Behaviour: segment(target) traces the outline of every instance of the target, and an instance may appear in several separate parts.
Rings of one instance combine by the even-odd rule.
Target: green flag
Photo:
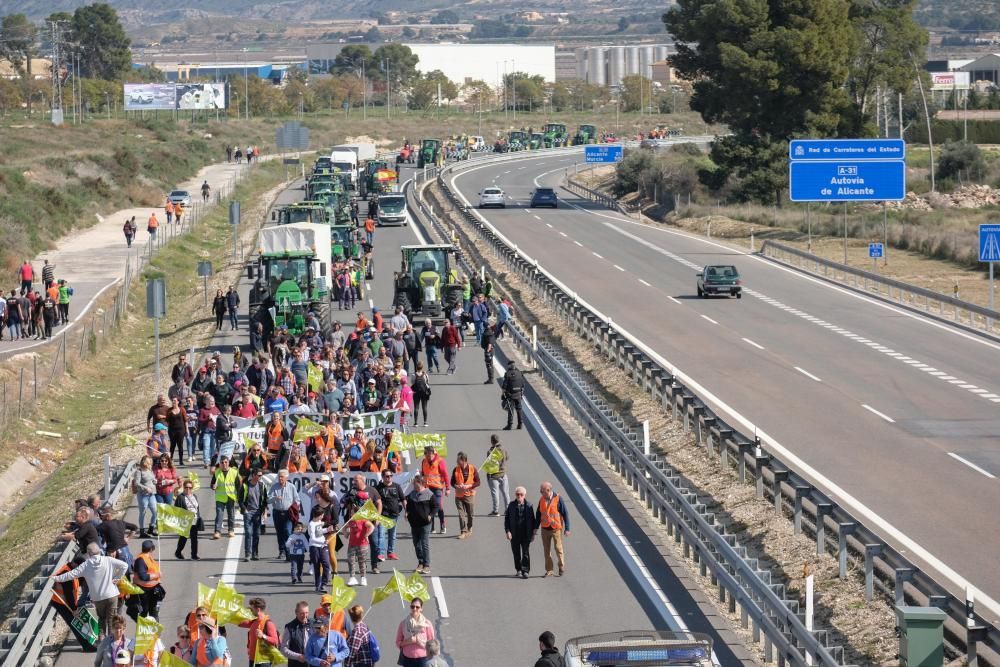
[[[234,588],[221,581],[217,586],[211,610],[211,614],[220,626],[232,622],[232,616],[240,611],[243,606],[244,596],[236,592]]]
[[[500,467],[503,462],[504,456],[503,450],[498,447],[490,451],[485,461],[480,467],[480,471],[484,474],[495,474],[500,472]]]
[[[207,586],[199,582],[198,584],[197,603],[198,606],[202,606],[212,611],[215,593],[215,589]]]
[[[307,380],[310,390],[314,392],[319,392],[323,385],[323,374],[322,369],[309,362],[307,372]]]
[[[381,515],[371,500],[369,498],[365,504],[353,514],[349,520],[365,520],[380,524],[390,530],[396,523],[391,518]]]
[[[305,417],[300,417],[295,427],[295,431],[292,440],[295,442],[301,442],[307,438],[314,437],[322,433],[323,427],[316,422]]]
[[[157,640],[164,630],[164,626],[152,618],[139,616],[137,620],[135,646],[135,653],[139,655],[144,654],[152,650],[155,645]]]
[[[179,658],[168,650],[161,652],[159,659],[159,667],[190,667],[190,664],[186,661]]]
[[[263,639],[257,638],[254,660],[256,664],[270,663],[272,666],[288,664],[287,660],[280,650]]]
[[[196,516],[195,512],[171,505],[167,504],[157,504],[157,529],[159,533],[173,533],[183,537],[188,537],[192,527],[196,520]]]
[[[346,585],[342,577],[334,575],[329,594],[332,598],[331,613],[346,609],[356,597],[356,591]]]
[[[193,490],[196,491],[200,489],[200,481],[196,472],[192,471],[186,475],[186,480],[191,482],[193,486]]]
[[[403,598],[404,602],[408,602],[415,598],[418,598],[425,602],[430,600],[430,593],[426,583],[418,572],[413,572],[406,580],[404,586],[400,590],[400,594]]]
[[[121,433],[120,443],[122,448],[129,447],[138,445],[139,443],[138,439],[131,435],[127,433]]]
[[[127,577],[122,577],[117,583],[120,594],[127,595],[141,595],[145,592],[144,589],[129,581]]]
[[[432,446],[441,457],[447,456],[446,438],[445,434],[411,433],[403,433],[394,431],[390,445],[389,451],[401,452],[407,450],[415,450],[418,454],[422,453],[425,447]]]
[[[405,585],[405,579],[398,571],[394,569],[392,578],[382,587],[377,588],[373,590],[372,602],[370,606],[374,606],[388,598],[399,591],[401,585]]]

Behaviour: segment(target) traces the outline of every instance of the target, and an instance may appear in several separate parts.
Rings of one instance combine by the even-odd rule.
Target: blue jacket
[[[309,666],[320,667],[322,660],[328,656],[336,659],[330,667],[342,667],[342,661],[349,656],[350,651],[343,636],[338,632],[333,631],[326,636],[313,633],[309,635],[304,655]]]

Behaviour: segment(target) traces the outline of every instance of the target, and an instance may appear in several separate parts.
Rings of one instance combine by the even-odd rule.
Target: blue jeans
[[[430,566],[430,542],[429,537],[431,530],[430,524],[420,527],[411,527],[412,540],[414,545],[417,560],[419,565]]]
[[[234,517],[235,501],[227,498],[226,502],[215,501],[215,510],[214,529],[216,533],[220,533],[222,525],[223,513],[226,513],[228,532],[234,532]]]
[[[481,338],[485,327],[485,322],[480,320],[474,321],[475,333],[477,343],[481,342]]]
[[[273,510],[272,515],[278,544],[279,554],[286,555],[285,549],[285,545],[292,531],[292,524],[287,510]]]
[[[247,557],[258,555],[261,528],[262,514],[258,513],[252,513],[243,512],[244,536],[244,556]]]
[[[395,524],[390,530],[386,528],[382,525],[377,523],[376,530],[377,552],[378,556],[385,556],[389,553],[395,553],[396,539],[396,528]]]
[[[235,309],[229,309],[228,313],[229,319],[230,324],[233,329],[238,329],[238,311]]]
[[[157,519],[156,499],[154,494],[138,493],[139,526],[142,531],[148,526],[155,527]],[[145,518],[147,510],[151,513],[150,523],[146,525]]]
[[[185,437],[188,455],[188,459],[193,462],[195,455],[196,443],[197,435],[190,432]]]
[[[212,463],[215,445],[215,431],[207,431],[202,433],[201,437],[203,452],[203,459],[204,465],[208,466]]]
[[[434,369],[440,370],[440,366],[437,353],[437,348],[433,346],[426,346],[425,349],[427,361],[427,371],[430,372]]]

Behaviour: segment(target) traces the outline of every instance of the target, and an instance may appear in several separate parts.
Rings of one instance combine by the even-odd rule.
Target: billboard
[[[970,86],[970,72],[959,72],[934,72],[930,73],[931,79],[931,90],[954,90],[952,89],[967,90]]]
[[[165,84],[149,83],[133,84],[125,83],[124,88],[125,111],[152,110],[171,110],[175,108],[175,84]]]
[[[226,83],[177,83],[176,90],[177,108],[183,110],[199,109],[214,110],[226,109]]]

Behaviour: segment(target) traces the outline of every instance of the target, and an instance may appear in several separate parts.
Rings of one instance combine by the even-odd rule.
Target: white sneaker
[[[357,586],[359,582],[358,581],[356,577],[352,576],[351,576],[347,582],[346,586]]]
[[[313,569],[311,565],[309,565],[305,574],[311,576],[313,573]]]
[[[361,576],[360,585],[363,586],[367,586],[367,578],[363,576],[362,578]]]

